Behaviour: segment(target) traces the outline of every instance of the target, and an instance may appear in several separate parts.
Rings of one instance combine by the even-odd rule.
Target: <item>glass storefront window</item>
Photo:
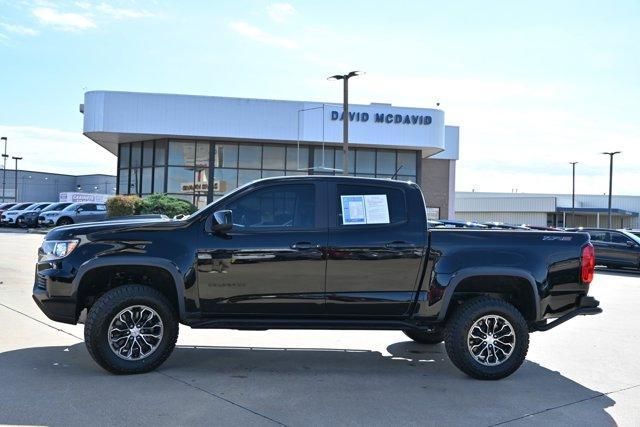
[[[261,178],[261,170],[242,169],[238,169],[238,186],[241,186],[247,183],[257,179]]]
[[[333,169],[334,167],[334,149],[325,147],[326,148],[314,148],[314,157],[313,162],[314,170],[318,171],[322,171],[322,167]],[[322,158],[324,154],[324,159]]]
[[[195,162],[196,168],[201,169],[208,169],[209,165],[210,149],[210,143],[206,141],[198,141],[196,147]]]
[[[118,194],[127,194],[129,193],[128,189],[129,169],[120,169],[119,173],[119,177]]]
[[[165,141],[156,141],[155,146],[155,165],[158,166],[165,165],[166,163],[166,156],[167,142]]]
[[[152,174],[152,168],[148,167],[149,168],[143,168],[142,170],[141,187],[141,193],[144,194],[150,194],[151,192]]]
[[[406,175],[416,175],[416,162],[417,164],[416,156],[416,152],[412,151],[398,151],[397,167],[403,166],[399,173]]]
[[[141,186],[141,177],[140,168],[134,168],[136,169],[131,169],[130,188],[129,194],[140,194]]]
[[[377,150],[376,169],[376,173],[378,176],[383,175],[393,175],[396,171],[396,151]]]
[[[215,168],[214,171],[214,195],[222,195],[236,188],[237,186],[237,169],[233,169]]]
[[[237,167],[238,161],[238,146],[235,144],[215,144],[215,160],[214,165],[216,168],[223,167],[227,167],[232,168]]]
[[[153,164],[153,141],[147,141],[143,143],[143,147],[142,160],[143,166],[152,166]]]
[[[169,165],[174,166],[193,166],[195,163],[195,142],[191,141],[169,141]]]
[[[287,149],[286,170],[302,170],[306,171],[309,167],[309,149],[306,147],[289,146]]]
[[[126,144],[120,144],[120,152],[118,161],[119,165],[119,168],[128,168],[129,166],[130,150],[130,144],[124,143]]]
[[[277,171],[273,170],[263,170],[262,172],[262,176],[263,178],[272,177],[284,176],[285,174],[286,173],[282,170]]]
[[[375,150],[357,149],[355,153],[356,157],[356,174],[375,174],[376,161],[375,160],[376,155]]]
[[[192,194],[194,191],[194,172],[192,168],[168,167],[167,193],[173,193]]]
[[[140,167],[141,163],[141,143],[137,142],[138,143],[132,143],[131,146],[131,166],[132,168],[136,167]]]
[[[156,167],[155,169],[154,167],[153,188],[153,192],[156,193],[162,193],[166,192],[164,188],[164,184],[165,168],[163,167]]]
[[[342,170],[343,168],[343,150],[339,149],[335,149],[335,162],[336,168]],[[349,173],[351,174],[355,173],[355,150],[351,149],[349,152]]]
[[[262,169],[274,169],[281,170],[285,168],[285,147],[279,146],[263,146],[263,156]]]
[[[238,166],[241,168],[249,168],[260,169],[261,165],[261,146],[255,145],[245,145],[241,144],[239,147],[239,157]]]

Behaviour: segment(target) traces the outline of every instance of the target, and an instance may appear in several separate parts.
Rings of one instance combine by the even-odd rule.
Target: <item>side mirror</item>
[[[80,207],[76,209],[76,213],[79,213],[83,211],[84,210]]]
[[[214,212],[213,217],[214,222],[211,227],[213,231],[222,232],[227,232],[231,230],[233,226],[233,215],[231,210],[222,210]]]
[[[636,244],[635,243],[631,241],[627,241],[626,243],[627,247],[632,248],[636,246]]]

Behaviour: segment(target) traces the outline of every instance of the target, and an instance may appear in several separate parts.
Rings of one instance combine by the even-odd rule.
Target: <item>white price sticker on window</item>
[[[385,224],[390,222],[387,198],[384,193],[379,195],[345,195],[341,196],[342,224],[345,225],[370,224]]]

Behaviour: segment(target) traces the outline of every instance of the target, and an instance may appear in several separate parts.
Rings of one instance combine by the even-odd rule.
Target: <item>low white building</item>
[[[608,195],[575,195],[575,211],[572,207],[572,194],[497,193],[475,192],[456,192],[455,215],[458,220],[483,222],[496,221],[514,224],[526,224],[542,226],[571,227],[583,226],[588,227],[608,227]],[[640,196],[612,196],[612,228],[639,228]]]

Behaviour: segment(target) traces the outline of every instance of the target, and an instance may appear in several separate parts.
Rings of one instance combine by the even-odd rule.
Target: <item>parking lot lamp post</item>
[[[572,166],[572,209],[571,226],[573,227],[577,226],[575,224],[575,170],[576,164],[579,162],[569,162]]]
[[[18,161],[24,159],[21,157],[11,156],[13,157],[11,158],[15,160],[15,187],[14,198],[15,202],[18,202]]]
[[[608,228],[611,229],[612,227],[612,217],[611,213],[612,205],[612,185],[613,163],[613,158],[616,154],[620,154],[620,151],[616,151],[614,152],[605,152],[601,153],[610,156],[609,184],[608,208]]]
[[[343,175],[349,175],[348,147],[348,128],[349,122],[348,99],[348,81],[350,78],[363,74],[359,71],[352,71],[344,75],[333,75],[327,79],[343,80]]]
[[[6,172],[6,164],[8,156],[7,153],[7,137],[2,137],[0,138],[4,143],[4,153],[2,154],[3,160],[3,171],[2,192],[2,200],[3,204],[6,200],[5,199],[5,194]]]

